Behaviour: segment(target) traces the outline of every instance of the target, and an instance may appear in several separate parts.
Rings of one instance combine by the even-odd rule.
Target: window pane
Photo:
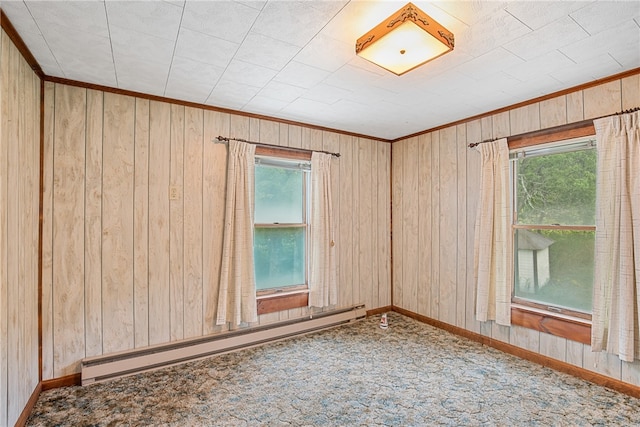
[[[592,312],[592,299],[595,231],[554,230],[530,230],[516,229],[515,279],[515,296],[555,307],[561,307],[588,313]]]
[[[298,170],[266,166],[256,165],[255,172],[255,223],[303,223],[303,182],[304,174],[303,170]]]
[[[256,227],[254,235],[254,261],[257,290],[288,286],[305,284],[305,227],[265,228]]]
[[[596,149],[585,150],[519,159],[517,166],[517,223],[525,224],[595,225]]]

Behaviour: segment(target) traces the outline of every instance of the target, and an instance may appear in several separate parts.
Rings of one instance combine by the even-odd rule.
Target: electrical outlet
[[[170,186],[169,189],[169,200],[179,200],[180,198],[180,188],[177,186]]]

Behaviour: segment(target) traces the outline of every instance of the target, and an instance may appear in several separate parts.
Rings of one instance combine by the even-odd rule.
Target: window
[[[256,156],[255,178],[254,245],[254,267],[260,314],[299,306],[306,305],[307,279],[308,207],[309,179],[310,164],[306,161],[286,159],[264,156]],[[290,295],[298,293],[294,302],[279,301],[276,308],[271,300],[270,308],[263,307],[272,296]]]
[[[592,307],[595,230],[596,151],[592,139],[567,141],[513,151],[511,155],[514,199],[513,227],[514,231],[514,302],[539,308],[543,310],[589,319]]]

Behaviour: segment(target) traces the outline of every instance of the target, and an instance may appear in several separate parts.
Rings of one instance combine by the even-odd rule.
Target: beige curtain
[[[638,284],[640,277],[640,111],[627,114],[594,120],[597,142],[598,161],[596,211],[595,270],[592,324],[592,351],[604,351],[618,355],[621,360],[629,362],[640,358],[640,288]]]
[[[479,202],[475,228],[474,255],[474,272],[477,286],[476,317],[479,321],[495,320],[500,325],[510,326],[510,312],[511,288],[513,280],[513,240],[511,226],[509,155],[507,140],[503,138],[497,141],[480,144],[477,147],[481,155],[481,169]]]
[[[227,172],[227,182],[223,247],[219,288],[219,294],[216,324],[221,325],[228,322],[235,325],[257,321],[256,289],[254,271],[253,241],[255,145],[231,140],[229,144],[229,150]]]
[[[313,152],[311,162],[311,212],[310,221],[311,225],[310,238],[309,305],[315,307],[322,307],[337,304],[337,287],[333,216],[331,192],[331,154]]]

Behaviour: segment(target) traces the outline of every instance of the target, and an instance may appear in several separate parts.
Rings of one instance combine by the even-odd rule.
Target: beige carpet
[[[502,353],[391,312],[387,331],[378,328],[379,316],[337,328],[252,349],[92,386],[56,389],[42,393],[27,424],[33,426],[202,426],[213,425],[232,426],[379,425],[402,426],[444,425],[499,426],[621,426],[640,425],[640,400],[609,390]]]

